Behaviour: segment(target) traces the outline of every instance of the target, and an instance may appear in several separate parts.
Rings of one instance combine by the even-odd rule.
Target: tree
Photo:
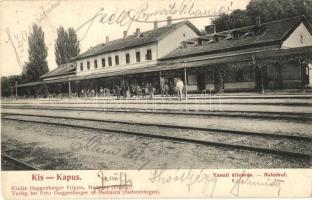
[[[245,10],[235,10],[230,14],[225,14],[221,15],[213,21],[216,25],[218,33],[220,31],[222,31],[237,28],[254,24],[255,22],[255,18],[259,16],[261,18],[261,22],[265,22],[287,18],[305,14],[304,15],[310,20],[312,20],[312,0],[286,0],[288,1],[282,0],[251,0],[247,6]]]
[[[57,29],[58,36],[56,40],[55,47],[55,52],[56,62],[58,66],[59,66],[66,63],[72,58],[78,55],[80,51],[79,42],[76,34],[73,28],[69,28],[67,32],[62,26]]]
[[[296,16],[301,15],[305,15],[309,18],[311,19],[312,15],[312,0],[287,0],[289,1],[281,0],[251,0],[251,1],[246,8],[246,13],[250,18],[255,19],[259,15],[264,22],[282,19]]]
[[[45,45],[44,38],[44,33],[41,28],[41,27],[36,24],[35,23],[32,27],[32,31],[33,31],[28,38],[28,43],[29,47],[28,52],[29,56],[27,57],[29,58],[28,62],[24,65],[22,74],[25,81],[26,82],[36,81],[40,80],[40,76],[41,76],[49,71],[48,66],[48,64],[46,60],[48,52],[47,46]]]
[[[14,96],[15,94],[15,90],[16,84],[20,84],[22,81],[22,77],[19,75],[14,75],[6,77],[1,77],[1,96],[3,97],[7,97]]]
[[[7,77],[1,77],[1,96],[3,97],[7,97],[12,95],[13,91],[13,89],[11,85],[10,86],[9,78]]]
[[[252,20],[249,15],[247,15],[245,10],[241,10],[237,9],[238,10],[234,10],[230,15],[226,14],[222,14],[218,19],[217,17],[214,21],[214,24],[216,24],[217,32],[236,28],[250,25],[252,24]]]

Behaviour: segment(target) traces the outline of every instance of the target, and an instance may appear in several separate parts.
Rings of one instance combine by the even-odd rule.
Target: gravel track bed
[[[52,125],[23,122],[19,122],[8,120],[2,120],[2,150],[9,155],[42,169],[125,169],[138,169],[142,168],[147,169],[161,168],[165,166],[168,168],[286,168],[311,167],[311,161],[295,158],[286,158],[281,156],[258,153],[248,151],[227,149],[186,143],[180,143],[136,136],[120,135],[103,131],[96,131],[87,129],[75,128],[68,128]],[[92,144],[97,143],[97,148],[91,148]]]
[[[21,166],[20,166],[12,161],[9,160],[5,158],[1,158],[1,168],[4,169],[15,170],[13,171],[18,170],[26,170]]]
[[[312,138],[312,123],[307,122],[305,123],[301,123],[290,121],[281,120],[279,121],[267,119],[245,119],[229,117],[201,116],[173,115],[167,115],[144,113],[135,113],[113,112],[89,111],[58,110],[28,109],[2,109],[3,112],[8,113],[30,114],[37,115],[43,115],[61,117],[71,117],[88,119],[109,120],[137,123],[144,123],[161,124],[194,127],[207,128],[231,130],[255,132],[277,134],[283,134],[304,136]]]
[[[154,110],[167,110],[178,111],[189,110],[212,111],[227,111],[248,112],[252,111],[257,112],[276,112],[287,113],[291,112],[298,113],[312,113],[312,106],[302,106],[268,105],[234,105],[236,104],[230,105],[226,104],[224,105],[214,104],[211,105],[207,104],[194,104],[188,105],[183,102],[166,104],[152,104],[144,102],[143,100],[141,104],[130,104],[132,103],[124,104],[117,104],[119,103],[112,104],[108,104],[94,101],[92,104],[86,104],[83,102],[75,104],[62,104],[62,102],[53,103],[49,104],[38,104],[34,103],[28,104],[15,104],[10,106],[28,106],[35,105],[39,107],[45,107],[49,106],[53,107],[66,107],[71,108],[69,107],[93,108],[110,109],[108,108],[121,109],[132,109],[145,110],[149,109]],[[8,104],[1,104],[7,107],[11,105]]]
[[[134,98],[128,99],[122,99],[118,100],[114,99],[103,99],[100,98],[96,99],[81,99],[59,100],[34,100],[24,101],[20,100],[16,101],[5,101],[1,103],[6,104],[19,104],[17,103],[30,104],[34,103],[37,104],[53,104],[57,102],[64,104],[79,104],[83,103],[88,104],[94,104],[94,102],[103,103],[111,103],[115,104],[122,103],[126,104],[129,103],[148,103],[153,104],[151,103],[164,104],[177,104],[181,103],[178,98],[158,99],[138,99]],[[255,99],[225,99],[221,98],[221,103],[238,104],[286,104],[299,104],[297,105],[304,104],[312,104],[312,96],[311,99]],[[220,104],[220,98],[212,98],[210,99],[208,95],[206,98],[200,99],[188,99],[187,101],[183,100],[182,102],[185,103],[195,104],[198,103],[204,104],[215,103]]]
[[[15,119],[28,120],[40,122],[59,123],[65,125],[69,124],[74,125],[83,126],[93,128],[99,128],[116,130],[137,132],[145,134],[145,133],[155,135],[167,136],[180,138],[193,139],[203,141],[215,142],[236,145],[240,145],[254,147],[277,150],[284,151],[286,148],[288,152],[304,153],[312,155],[312,141],[299,141],[290,139],[256,136],[238,135],[226,133],[195,130],[190,130],[152,126],[137,125],[135,124],[131,125],[127,124],[117,123],[100,122],[87,120],[72,120],[63,118],[43,117],[11,115],[5,117],[5,119]]]

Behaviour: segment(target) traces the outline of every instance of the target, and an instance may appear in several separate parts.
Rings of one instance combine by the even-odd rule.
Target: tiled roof
[[[73,63],[67,63],[69,64],[64,64],[52,70],[41,76],[41,78],[46,78],[58,76],[65,75],[67,75],[75,72],[76,68],[76,65]]]
[[[218,42],[203,42],[203,44],[183,48],[179,48],[170,53],[162,59],[164,60],[171,59],[178,57],[188,56],[196,54],[207,53],[212,53],[223,52],[227,50],[231,50],[249,46],[252,47],[261,45],[274,44],[281,44],[280,42],[285,39],[292,30],[297,27],[304,18],[305,21],[305,16],[296,16],[298,17],[289,18],[285,19],[261,24],[260,29],[260,34],[256,35],[251,35],[247,36],[247,33],[251,33],[257,26],[251,26],[230,30],[216,33],[216,35],[224,36],[225,37],[230,35],[234,32],[240,32],[244,34],[246,33],[246,37],[242,37],[238,39],[222,40]],[[195,39],[203,39],[206,41],[215,36],[214,34],[210,34],[191,39],[190,40],[191,44]]]
[[[107,43],[100,44],[90,49],[76,57],[73,59],[75,60],[83,58],[101,54],[114,51],[128,48],[150,43],[155,42],[165,36],[169,33],[175,30],[181,26],[185,24],[187,25],[199,34],[200,33],[198,29],[191,23],[188,21],[184,21],[170,25],[165,26],[155,29],[144,32],[141,33],[140,36],[132,35],[127,36],[127,37],[111,41]]]
[[[226,52],[222,53],[219,57],[214,57],[213,55],[209,55],[207,59],[199,61],[195,60],[185,64],[185,66],[181,65],[181,63],[162,63],[161,65],[155,66],[156,65],[151,66],[132,69],[122,70],[111,72],[94,74],[81,76],[67,77],[51,80],[46,80],[39,82],[33,82],[20,85],[16,86],[19,87],[34,86],[49,83],[53,83],[69,81],[76,81],[88,79],[92,79],[105,77],[109,77],[123,75],[153,72],[161,70],[167,70],[180,69],[185,67],[188,68],[196,67],[205,66],[218,63],[224,63],[240,61],[246,60],[246,58],[251,59],[250,55],[254,55],[257,58],[266,58],[280,56],[294,55],[299,54],[312,52],[312,47],[310,46],[308,47],[303,47],[287,49],[270,49],[272,50],[263,49],[255,53],[246,50],[242,50],[235,55],[230,52]]]
[[[207,66],[212,64],[233,62],[242,61],[246,61],[246,59],[251,59],[251,54],[257,58],[267,58],[279,56],[283,56],[300,54],[310,52],[312,51],[312,47],[298,47],[300,48],[288,49],[277,49],[271,48],[270,50],[266,48],[257,48],[255,52],[253,52],[246,50],[241,50],[235,54],[231,52],[225,52],[221,55],[217,57],[213,55],[208,55],[206,60],[190,60],[183,65],[179,62],[173,63],[165,62],[159,65],[144,66],[139,68],[131,68],[122,70],[100,73],[96,73],[88,75],[81,76],[77,76],[71,80],[80,80],[91,79],[116,76],[134,74],[145,73],[159,71],[178,69],[185,68],[183,67],[190,68],[196,67]]]

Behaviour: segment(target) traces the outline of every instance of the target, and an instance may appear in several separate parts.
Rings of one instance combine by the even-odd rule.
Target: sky
[[[195,25],[199,30],[203,30],[205,25],[211,25],[211,19],[223,12],[228,13],[236,9],[245,9],[250,0],[100,0],[91,0],[87,1],[81,0],[55,0],[51,1],[47,0],[20,1],[12,0],[0,0],[0,60],[1,76],[17,75],[21,74],[24,63],[28,61],[28,37],[31,32],[31,26],[35,23],[41,26],[45,35],[45,43],[48,48],[48,55],[47,59],[49,68],[51,70],[57,67],[55,60],[54,47],[57,36],[57,28],[61,26],[65,28],[73,27],[76,31],[80,44],[81,53],[98,44],[105,42],[107,35],[111,41],[122,37],[123,31],[128,30],[128,34],[133,34],[137,27],[144,31],[153,29],[153,23],[155,20],[159,21],[158,26],[164,26],[167,22],[161,22],[166,20],[168,16],[172,17],[174,23],[187,19]]]

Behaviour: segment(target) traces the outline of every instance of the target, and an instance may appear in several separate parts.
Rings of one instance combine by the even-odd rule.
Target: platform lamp
[[[262,94],[264,94],[264,85],[263,81],[264,83],[263,78],[263,72],[261,64],[259,67],[260,68],[261,80],[261,86]],[[256,61],[253,55],[252,57],[252,61],[254,65],[256,65]]]

